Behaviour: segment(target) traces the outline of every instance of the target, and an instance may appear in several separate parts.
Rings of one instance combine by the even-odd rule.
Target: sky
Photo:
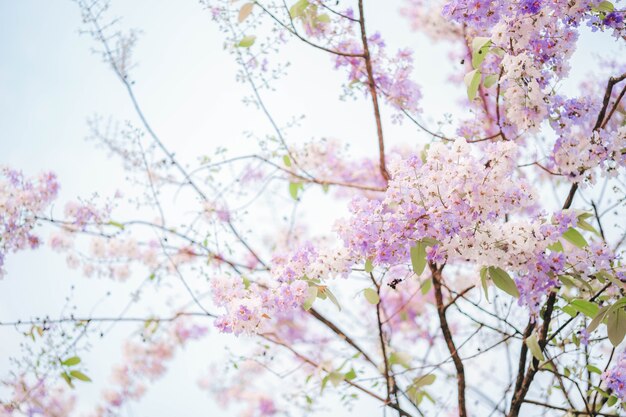
[[[121,121],[137,119],[123,88],[108,67],[92,52],[93,42],[79,32],[81,21],[77,6],[71,0],[0,0],[0,165],[9,165],[31,175],[47,169],[57,173],[62,187],[59,203],[81,196],[113,194],[126,179],[121,165],[84,138],[88,135],[87,119],[96,115]],[[112,0],[112,13],[123,17],[122,26],[141,28],[133,72],[137,97],[156,131],[188,163],[227,144],[233,153],[245,154],[252,145],[245,132],[270,133],[270,126],[258,111],[241,103],[250,90],[235,80],[236,64],[223,47],[223,37],[207,13],[196,0]],[[288,76],[277,84],[277,92],[266,95],[269,109],[283,122],[302,114],[307,116],[293,134],[299,140],[317,137],[336,137],[351,143],[354,154],[376,153],[375,132],[368,102],[338,99],[344,73],[333,70],[333,63],[324,53],[292,43],[279,56],[292,62]],[[27,252],[9,257],[7,264],[8,275],[0,284],[0,322],[44,314],[59,315],[68,296],[103,315],[117,310],[127,301],[133,286],[112,286],[106,280],[87,280],[66,267],[63,258],[43,249],[37,253]],[[423,105],[430,126],[443,119],[444,113],[458,113],[459,90],[446,83],[451,63],[446,60],[447,49],[409,31],[409,23],[398,16],[402,1],[366,1],[369,31],[380,30],[390,46],[416,49],[415,80],[423,85]],[[210,345],[193,345],[176,360],[166,378],[157,384],[145,399],[128,411],[128,415],[154,417],[178,415],[188,417],[215,415],[217,408],[213,401],[195,387],[197,361],[209,355],[219,357],[230,338],[212,335]],[[106,380],[111,364],[120,357],[119,341],[133,329],[119,325],[93,348],[88,361],[93,380]],[[564,87],[574,91],[597,47],[597,38],[585,35],[572,63],[576,69]],[[424,144],[427,138],[410,125],[384,124],[389,144]],[[10,368],[7,356],[18,351],[22,336],[11,329],[0,328],[0,375]],[[80,386],[81,407],[87,408],[97,400],[101,384]],[[114,293],[110,300],[101,302],[108,289]],[[329,225],[333,218],[326,213]]]

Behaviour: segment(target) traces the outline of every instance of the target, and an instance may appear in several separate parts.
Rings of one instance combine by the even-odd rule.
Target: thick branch
[[[446,317],[446,306],[443,301],[442,284],[442,269],[431,263],[430,266],[437,309],[441,328],[445,341],[454,363],[456,370],[458,398],[458,405],[459,417],[467,417],[465,398],[465,379],[464,366],[454,342]]]
[[[381,116],[372,64],[367,38],[363,8],[363,1],[359,0],[358,4],[359,12],[359,22],[364,53],[363,56],[365,61],[368,80],[369,91],[372,99],[377,130],[379,153],[379,161],[381,176],[387,181],[391,178],[386,167],[384,141]]]

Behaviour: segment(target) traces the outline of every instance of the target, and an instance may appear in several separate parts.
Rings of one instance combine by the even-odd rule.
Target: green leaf
[[[328,14],[324,13],[325,14],[320,14],[316,17],[316,21],[319,23],[330,23],[330,17]]]
[[[576,287],[576,285],[575,283],[570,276],[566,275],[559,275],[558,278],[566,287],[571,288]]]
[[[491,39],[488,37],[475,37],[472,41],[472,51],[476,51],[491,42]]]
[[[79,357],[75,356],[68,358],[61,362],[62,365],[67,366],[74,366],[80,363],[81,361],[81,359]]]
[[[389,364],[392,365],[398,364],[408,369],[410,366],[411,359],[411,355],[405,352],[392,352],[389,357]]]
[[[525,342],[532,354],[536,359],[540,361],[544,361],[545,359],[537,339],[537,335],[534,331],[529,337],[527,337]]]
[[[419,240],[416,245],[410,248],[410,254],[413,270],[417,276],[422,274],[425,268],[427,263],[426,258],[426,245]]]
[[[427,279],[422,283],[420,287],[422,296],[423,295],[426,295],[430,290],[432,286],[432,279]]]
[[[290,195],[294,200],[298,200],[298,194],[299,190],[303,188],[302,184],[298,182],[290,182],[289,185],[289,191]]]
[[[626,313],[622,307],[608,313],[607,327],[607,331],[609,339],[613,346],[617,347],[622,341],[626,335]]]
[[[441,244],[441,242],[436,239],[428,237],[425,237],[421,239],[421,242],[427,247],[433,247],[433,246]]]
[[[598,312],[589,325],[586,329],[588,333],[591,333],[596,330],[599,325],[605,319],[610,307],[609,306],[605,306],[605,307],[600,308]]]
[[[507,272],[498,267],[488,267],[489,275],[492,280],[496,286],[503,291],[517,298],[520,296],[519,292],[514,281]]]
[[[489,75],[484,78],[483,84],[485,88],[490,88],[497,83],[499,79],[498,75],[494,74],[490,75]]]
[[[585,230],[594,233],[595,235],[600,236],[600,233],[589,223],[586,220],[579,218],[577,223],[577,227],[583,230]]]
[[[303,308],[308,311],[312,306],[317,297],[318,293],[318,287],[313,285],[314,286],[309,286],[308,290],[308,294],[303,304]]]
[[[432,374],[425,374],[427,375],[420,376],[415,378],[411,386],[413,388],[418,389],[422,387],[432,385],[436,380],[436,375]]]
[[[240,8],[238,18],[238,22],[241,23],[246,20],[246,19],[252,12],[254,5],[253,1],[245,4]]]
[[[109,225],[114,226],[122,230],[126,229],[125,228],[125,226],[121,223],[111,220],[108,223]]]
[[[299,0],[289,9],[289,13],[292,19],[297,18],[302,16],[305,10],[309,5],[309,1],[307,0]]]
[[[256,35],[248,35],[241,39],[237,45],[239,47],[248,48],[254,44],[256,39]]]
[[[349,381],[355,379],[357,375],[355,370],[353,369],[355,368],[351,368],[348,372],[344,374],[344,379]]]
[[[550,251],[555,252],[562,252],[564,251],[563,246],[560,240],[559,240],[554,243],[550,245],[547,247]]]
[[[328,376],[329,379],[335,388],[336,387],[344,380],[344,375],[338,372],[331,372]]]
[[[596,8],[596,9],[601,12],[609,12],[607,13],[613,12],[615,8],[612,2],[608,1],[602,1],[601,4],[600,2]]]
[[[580,232],[579,232],[575,229],[570,227],[566,232],[564,232],[562,237],[574,245],[580,248],[582,248],[588,245],[587,241],[585,239]]]
[[[245,276],[242,276],[242,279],[244,286],[245,289],[249,289],[251,283],[250,279]]]
[[[597,315],[599,309],[598,305],[592,302],[586,300],[578,299],[577,300],[573,300],[570,304],[574,309],[588,317],[592,318]]]
[[[465,83],[467,87],[468,100],[472,101],[476,98],[481,79],[481,72],[475,68],[474,70],[465,75],[464,80]]]
[[[65,381],[71,388],[74,388],[74,386],[71,380],[71,377],[65,372],[64,372],[60,374],[61,376]]]
[[[327,375],[322,379],[321,386],[321,392],[323,392],[326,386],[329,379],[329,375]]]
[[[482,37],[477,37],[473,39],[472,47],[473,45],[472,60],[472,64],[473,68],[478,69],[480,65],[484,60],[488,54],[491,43],[490,38]]]
[[[375,290],[371,288],[366,288],[363,293],[365,297],[368,302],[374,305],[376,305],[380,302],[380,298],[376,290]]]
[[[487,267],[483,267],[482,269],[481,267],[480,274],[481,282],[484,292],[487,301],[489,301],[488,287],[487,280],[488,269]]]
[[[284,155],[283,158],[283,162],[286,167],[291,167],[292,164],[289,155]]]
[[[70,371],[70,373],[72,377],[85,382],[91,382],[91,379],[86,375],[80,371],[74,370]]]
[[[561,310],[567,314],[572,317],[576,317],[578,315],[578,311],[570,306],[568,304],[567,306],[561,307]]]
[[[608,407],[611,407],[617,403],[617,397],[613,395],[611,395],[607,401],[607,403],[606,403]]]
[[[586,367],[590,372],[595,373],[599,375],[603,374],[602,373],[602,371],[598,368],[595,366],[591,365],[587,365]]]
[[[374,268],[371,260],[369,259],[367,259],[365,263],[365,264],[364,268],[366,273],[370,273],[372,272]]]
[[[329,288],[325,287],[324,292],[328,297],[333,304],[337,307],[339,311],[341,311],[341,307],[338,301],[334,295]]]

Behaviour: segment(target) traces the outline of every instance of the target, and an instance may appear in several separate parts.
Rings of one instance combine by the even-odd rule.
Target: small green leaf
[[[574,245],[580,248],[582,248],[588,245],[587,241],[585,239],[580,232],[579,232],[575,229],[570,227],[566,232],[564,232],[562,237]]]
[[[591,322],[587,328],[587,333],[591,333],[596,330],[599,325],[603,322],[607,315],[610,307],[609,306],[605,306],[605,307],[600,308],[598,312]]]
[[[330,382],[334,385],[332,386],[337,387],[344,379],[344,375],[338,372],[332,372],[328,375]]]
[[[366,273],[370,273],[372,272],[374,268],[371,260],[369,259],[367,259],[365,263],[365,264],[364,268]]]
[[[244,286],[245,289],[249,289],[251,283],[250,279],[245,276],[242,276],[242,279]]]
[[[344,374],[344,379],[349,381],[355,379],[357,375],[355,370],[352,367],[348,372]]]
[[[497,287],[507,293],[517,298],[520,296],[519,292],[514,281],[507,272],[498,267],[489,267],[489,275],[492,280]]]
[[[436,375],[432,374],[425,374],[427,375],[420,376],[415,378],[411,386],[413,388],[418,389],[422,387],[432,385],[436,380]]]
[[[559,240],[554,243],[550,245],[547,247],[550,251],[555,252],[562,252],[564,251],[563,246],[560,240]]]
[[[598,305],[592,302],[586,300],[579,299],[573,300],[570,304],[574,309],[588,317],[591,318],[595,317],[597,314],[599,309]]]
[[[566,306],[561,307],[561,310],[567,314],[572,317],[576,317],[578,315],[578,311],[570,306],[568,305]]]
[[[303,304],[303,308],[308,311],[312,306],[317,297],[318,293],[318,287],[314,285],[308,287],[308,294]]]
[[[109,225],[114,226],[122,230],[126,229],[125,228],[125,226],[121,223],[111,220],[108,223]]]
[[[611,395],[607,401],[607,403],[606,403],[608,407],[611,407],[617,403],[617,397],[615,395]]]
[[[433,247],[436,245],[438,245],[442,243],[436,239],[428,237],[425,237],[421,239],[421,241],[425,246],[429,247]]]
[[[398,364],[408,369],[410,366],[411,359],[411,355],[405,352],[392,352],[389,357],[389,364],[392,365]]]
[[[70,371],[70,373],[72,377],[85,382],[91,382],[91,379],[86,375],[80,371],[74,370]]]
[[[286,167],[291,167],[292,164],[289,155],[284,155],[283,158],[283,162]]]
[[[544,361],[545,359],[537,339],[537,335],[534,331],[529,337],[527,337],[525,342],[532,354],[536,359],[540,361]]]
[[[608,1],[602,1],[601,4],[600,2],[596,8],[596,9],[601,12],[606,12],[610,13],[613,12],[615,8],[612,2]]]
[[[62,365],[67,366],[74,366],[80,363],[81,361],[81,359],[79,357],[75,356],[68,358],[61,362]]]
[[[425,268],[427,263],[426,258],[426,245],[419,240],[416,245],[410,248],[410,254],[413,270],[417,276],[422,274]]]
[[[248,48],[254,44],[256,39],[256,35],[248,35],[241,39],[237,45],[239,47]]]
[[[491,44],[490,38],[482,37],[477,37],[473,39],[472,47],[473,45],[472,58],[472,65],[477,70],[486,57],[489,51]]]
[[[323,392],[326,386],[329,379],[329,375],[327,375],[322,379],[321,384],[321,392]]]
[[[607,327],[607,331],[609,339],[613,346],[617,347],[622,341],[626,335],[626,313],[622,307],[608,313]]]
[[[603,374],[602,373],[602,371],[598,368],[597,367],[590,364],[591,365],[587,365],[586,367],[590,372],[595,373],[599,375]]]
[[[375,290],[371,288],[366,288],[363,293],[365,297],[368,302],[374,305],[376,305],[380,302],[380,298],[376,290]]]
[[[331,302],[337,307],[339,311],[341,311],[341,307],[338,301],[334,295],[329,288],[325,287],[324,292],[328,297]]]
[[[487,282],[488,269],[487,267],[483,267],[482,269],[481,267],[480,274],[481,282],[484,292],[486,300],[489,301],[488,285]]]
[[[558,278],[565,286],[569,288],[573,288],[577,286],[570,276],[566,275],[559,275]]]
[[[64,372],[60,374],[61,376],[65,381],[71,388],[74,388],[74,386],[71,380],[71,377],[65,372]]]
[[[319,23],[330,23],[330,17],[328,14],[324,13],[325,14],[320,14],[316,17],[316,21]]]
[[[305,10],[309,5],[309,1],[307,0],[299,0],[289,9],[289,13],[292,19],[294,19],[302,16]]]
[[[489,75],[484,78],[483,84],[485,88],[490,88],[497,83],[499,79],[498,75],[494,74],[490,75]]]
[[[476,51],[491,42],[491,39],[488,37],[475,37],[472,41],[472,51]]]
[[[294,200],[298,200],[298,194],[299,190],[303,188],[302,184],[298,182],[290,182],[289,185],[289,191],[290,195]]]
[[[426,295],[430,290],[432,286],[432,279],[427,279],[422,283],[420,287],[422,296],[423,295]]]
[[[577,227],[583,230],[585,230],[595,234],[596,236],[600,236],[600,233],[589,223],[586,220],[579,218],[577,223]]]
[[[482,75],[480,71],[475,69],[464,76],[464,81],[467,87],[467,92],[468,98],[471,102],[476,98]]]

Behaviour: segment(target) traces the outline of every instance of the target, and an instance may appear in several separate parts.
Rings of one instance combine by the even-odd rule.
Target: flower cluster
[[[387,103],[398,110],[405,110],[409,112],[418,112],[421,93],[419,86],[411,79],[411,73],[413,69],[413,61],[412,52],[408,50],[399,50],[395,55],[391,56],[387,52],[385,43],[380,34],[376,33],[368,38],[368,43],[371,59],[373,78],[377,89],[385,98]],[[359,84],[365,86],[369,85],[369,78],[365,60],[360,56],[351,56],[337,55],[335,61],[337,68],[344,67],[349,69],[349,84]],[[347,54],[362,55],[364,51],[361,41],[356,39],[347,39],[339,43],[337,49],[341,52]],[[366,87],[365,92],[369,91]]]
[[[372,187],[384,188],[385,184],[384,180],[379,174],[378,162],[371,158],[349,159],[339,141],[334,139],[325,139],[314,142],[310,142],[298,147],[294,147],[290,150],[293,157],[297,159],[298,167],[312,174],[318,181],[338,182],[350,184],[366,185]],[[338,188],[338,192],[347,193],[345,189]],[[391,150],[392,155],[395,150]]]
[[[25,177],[21,172],[8,168],[2,168],[0,174],[0,279],[4,274],[3,267],[6,255],[11,252],[16,252],[28,248],[37,248],[40,243],[40,238],[32,232],[37,220],[37,216],[42,214],[52,201],[56,198],[59,188],[56,176],[52,173],[45,173],[34,179]]]
[[[534,195],[527,183],[514,175],[516,146],[511,143],[499,143],[488,146],[484,155],[475,156],[470,145],[463,140],[457,140],[453,145],[437,143],[431,146],[424,160],[419,156],[414,156],[395,164],[391,170],[392,178],[383,200],[354,199],[351,206],[352,216],[349,220],[338,224],[337,229],[347,246],[357,259],[370,259],[375,264],[392,265],[405,262],[409,257],[409,248],[423,238],[434,239],[441,243],[434,246],[429,253],[432,260],[455,258],[467,259],[469,252],[482,253],[486,249],[490,249],[489,257],[491,262],[500,263],[511,262],[511,256],[503,251],[499,256],[496,252],[498,239],[491,236],[497,229],[501,229],[504,215],[532,208],[534,204]]]
[[[12,400],[0,403],[0,417],[16,417],[20,416],[39,417],[68,417],[72,415],[75,404],[75,397],[69,394],[65,388],[58,386],[48,386],[46,379],[39,379],[33,382],[29,382],[25,377],[20,377],[8,382],[3,383],[8,389],[12,391]]]
[[[626,401],[626,353],[623,351],[619,356],[616,363],[609,369],[602,374],[602,380],[604,381],[608,388],[612,390],[614,395],[615,395],[622,401]]]
[[[299,279],[288,282],[280,283],[271,287],[254,283],[244,282],[241,278],[224,275],[212,279],[211,284],[213,301],[217,306],[225,309],[226,313],[215,320],[215,326],[223,332],[238,335],[243,333],[248,334],[262,332],[269,323],[272,318],[300,307],[307,297],[308,283]]]
[[[594,131],[586,139],[575,135],[560,136],[554,147],[552,157],[554,163],[559,169],[561,173],[573,181],[579,181],[583,179],[590,183],[595,183],[595,175],[592,169],[599,167],[602,172],[613,176],[617,175],[617,169],[626,165],[626,155],[623,151],[626,146],[626,125],[616,130],[601,129]]]

